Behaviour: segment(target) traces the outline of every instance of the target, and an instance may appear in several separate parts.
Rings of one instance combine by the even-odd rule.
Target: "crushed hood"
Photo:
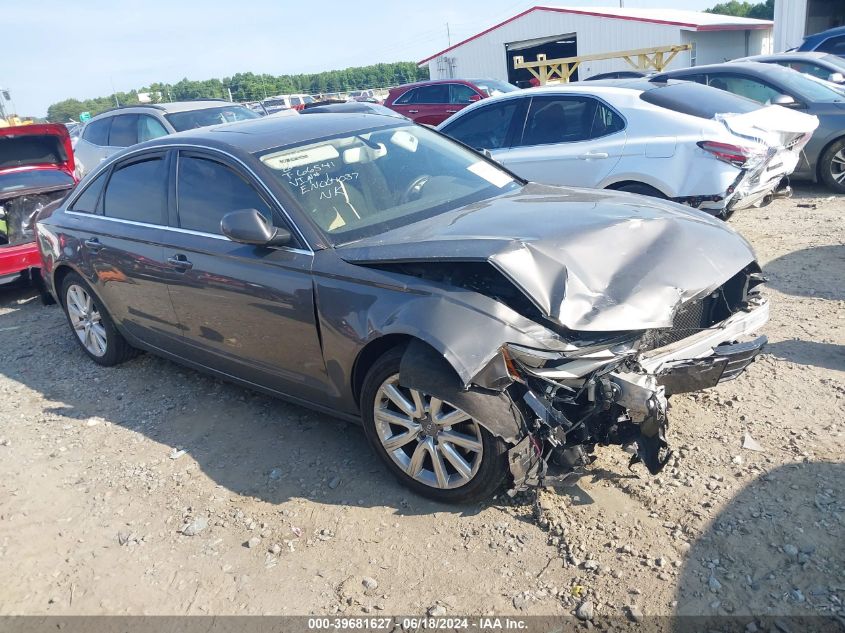
[[[528,184],[518,192],[486,200],[338,248],[338,254],[347,262],[359,264],[397,262],[454,261],[487,261],[513,282],[547,318],[569,329],[583,331],[641,330],[671,326],[675,311],[681,303],[714,290],[755,259],[751,246],[725,223],[701,212],[666,201],[623,193]]]

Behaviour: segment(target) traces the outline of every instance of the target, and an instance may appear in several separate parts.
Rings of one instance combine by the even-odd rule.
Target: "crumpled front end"
[[[631,465],[641,462],[652,475],[660,472],[671,456],[667,435],[669,422],[667,400],[671,395],[705,389],[738,376],[766,345],[766,337],[754,334],[768,319],[768,302],[759,294],[757,286],[764,281],[755,263],[709,294],[689,301],[678,308],[672,328],[597,337],[568,352],[553,352],[506,344],[490,364],[474,378],[472,388],[493,389],[507,382],[503,391],[520,413],[524,432],[508,454],[515,491],[533,485],[565,483],[592,461],[596,445],[619,445],[631,454]]]

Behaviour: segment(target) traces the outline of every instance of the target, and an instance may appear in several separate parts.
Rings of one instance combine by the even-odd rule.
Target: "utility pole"
[[[448,21],[446,24],[447,36],[448,47],[449,45],[451,48],[451,44],[450,27]]]

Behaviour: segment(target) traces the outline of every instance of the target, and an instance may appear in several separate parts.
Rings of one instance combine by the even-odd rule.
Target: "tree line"
[[[768,20],[774,20],[774,6],[775,0],[767,0],[757,3],[742,2],[735,0],[731,0],[727,2],[718,4],[711,8],[705,11],[709,13]]]
[[[92,116],[117,105],[130,105],[139,103],[138,93],[150,93],[152,103],[207,98],[220,98],[229,99],[230,93],[234,101],[253,101],[279,94],[299,93],[320,94],[397,85],[430,78],[428,68],[418,68],[414,62],[395,62],[327,71],[318,73],[274,76],[268,74],[240,73],[220,79],[190,80],[186,78],[174,84],[156,82],[136,90],[83,100],[67,99],[50,105],[47,111],[47,120],[55,122],[65,122],[78,119],[81,112],[90,112]]]

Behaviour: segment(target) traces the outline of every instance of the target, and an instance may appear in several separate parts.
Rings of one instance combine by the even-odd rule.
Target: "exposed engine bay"
[[[594,460],[595,446],[619,445],[632,455],[629,466],[640,463],[654,476],[661,471],[672,455],[667,439],[669,397],[674,394],[702,390],[738,376],[767,343],[765,336],[753,338],[748,335],[768,320],[768,305],[757,287],[765,281],[757,264],[753,262],[715,290],[682,303],[675,312],[672,327],[630,332],[571,332],[539,314],[533,304],[501,276],[487,274],[486,265],[424,264],[388,264],[385,268],[448,283],[490,296],[573,342],[571,350],[565,353],[506,344],[467,386],[443,381],[443,361],[424,344],[413,344],[407,349],[400,374],[403,382],[453,402],[511,444],[509,463],[515,491],[529,486],[563,484],[577,478],[580,471]]]

